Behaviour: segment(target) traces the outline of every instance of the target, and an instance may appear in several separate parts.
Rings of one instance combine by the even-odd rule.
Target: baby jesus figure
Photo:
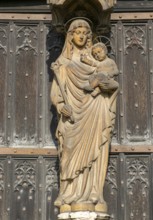
[[[106,92],[108,92],[107,93],[115,90],[118,89],[119,85],[117,81],[114,80],[114,77],[118,75],[119,73],[116,63],[111,59],[107,56],[107,49],[104,43],[98,43],[94,45],[93,45],[91,49],[91,53],[90,55],[86,55],[86,54],[81,55],[81,62],[91,66],[96,67],[96,70],[94,74],[90,77],[89,81],[89,85],[86,85],[84,89],[87,91],[94,91],[91,93],[93,97],[94,96],[98,95],[101,91]]]

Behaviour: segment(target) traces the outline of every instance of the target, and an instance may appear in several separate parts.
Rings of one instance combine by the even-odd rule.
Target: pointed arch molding
[[[65,26],[66,23],[70,20],[74,18],[81,17],[85,17],[89,19],[93,22],[93,32],[94,32],[99,35],[104,33],[108,33],[110,29],[110,16],[113,8],[117,0],[68,0],[48,0],[48,4],[50,4],[53,18],[52,24],[56,27],[57,31],[64,32],[66,27]]]

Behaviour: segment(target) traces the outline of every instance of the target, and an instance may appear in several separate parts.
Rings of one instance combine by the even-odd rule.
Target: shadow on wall
[[[46,38],[46,46],[48,54],[48,58],[46,62],[47,64],[47,72],[49,76],[49,82],[51,82],[51,85],[53,80],[54,75],[53,71],[50,68],[52,63],[56,61],[56,60],[59,56],[61,54],[65,39],[64,35],[56,32],[56,31],[51,25],[51,28],[50,28]],[[56,130],[58,121],[58,116],[55,107],[51,104],[50,110],[52,117],[50,125],[50,129],[51,135],[53,139],[54,144],[57,145],[57,141],[55,135]]]

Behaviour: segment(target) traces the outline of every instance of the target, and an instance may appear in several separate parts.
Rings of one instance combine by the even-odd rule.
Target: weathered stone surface
[[[52,69],[55,74],[51,90],[51,99],[56,108],[59,115],[59,122],[56,135],[59,141],[60,163],[61,170],[60,175],[60,192],[58,197],[55,202],[55,206],[59,207],[61,212],[76,212],[83,211],[107,213],[107,205],[104,200],[103,191],[107,169],[109,152],[109,147],[114,126],[116,113],[116,101],[118,90],[118,84],[113,78],[119,74],[119,72],[115,62],[107,56],[107,47],[101,42],[93,45],[91,28],[88,22],[83,19],[76,19],[71,22],[67,34],[64,47],[62,52],[58,59],[52,65]]]
[[[106,10],[113,7],[116,3],[116,0],[98,0],[97,3],[98,1],[101,5],[104,11],[105,10]],[[71,1],[67,0],[48,0],[48,2],[47,0],[48,4],[62,5],[66,3],[68,3]],[[82,1],[82,2],[86,3],[86,0]]]
[[[52,24],[56,27],[57,31],[64,33],[65,31],[65,24],[71,19],[84,17],[90,19],[93,23],[94,29],[94,33],[98,34],[108,33],[110,29],[110,14],[116,2],[116,0],[79,0],[48,0],[48,4],[52,5],[51,6],[52,14],[53,21],[52,19]]]

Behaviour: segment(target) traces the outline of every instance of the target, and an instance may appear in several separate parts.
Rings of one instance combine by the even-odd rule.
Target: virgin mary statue
[[[59,115],[59,120],[56,135],[59,142],[60,174],[60,191],[55,203],[56,207],[61,207],[65,205],[69,206],[73,210],[90,210],[94,211],[96,207],[100,207],[106,209],[106,204],[103,197],[103,190],[107,168],[110,142],[115,119],[116,104],[117,88],[111,89],[111,93],[105,84],[105,91],[102,89],[103,83],[97,80],[97,87],[93,87],[89,90],[89,82],[94,81],[93,75],[96,75],[96,66],[88,65],[81,61],[81,55],[88,54],[92,46],[92,33],[89,23],[83,19],[77,19],[72,22],[68,30],[64,47],[60,56],[52,66],[55,74],[51,90],[51,101],[56,108]],[[105,59],[106,65],[109,58],[106,55]],[[97,88],[99,92],[94,93]],[[117,70],[116,64],[114,68]]]

